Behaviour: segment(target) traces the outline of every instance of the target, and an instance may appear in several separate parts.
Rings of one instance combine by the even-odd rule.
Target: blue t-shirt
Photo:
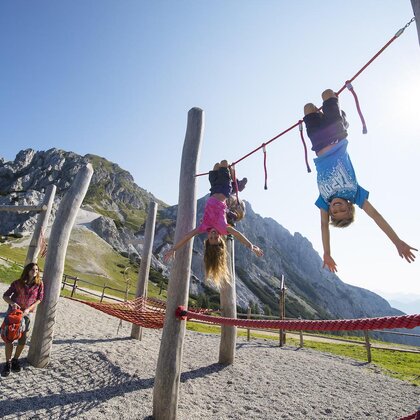
[[[314,159],[317,172],[317,181],[320,194],[315,203],[316,206],[328,212],[330,203],[333,198],[343,198],[357,205],[361,208],[370,193],[358,185],[354,169],[347,151],[348,139],[343,139],[332,148],[322,155]]]

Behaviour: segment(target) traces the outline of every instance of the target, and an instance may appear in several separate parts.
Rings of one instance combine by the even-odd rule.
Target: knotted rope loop
[[[180,318],[180,320],[187,320],[187,313],[188,313],[185,306],[179,306],[176,310],[176,317]]]
[[[301,140],[302,143],[304,148],[305,162],[307,168],[307,172],[310,173],[311,171],[311,169],[308,160],[308,156],[307,147],[304,139],[303,130],[303,121],[301,120],[300,119],[298,123],[299,125],[299,129]]]
[[[268,189],[267,184],[267,177],[268,179],[267,170],[267,164],[266,166],[267,160],[266,145],[264,142],[262,145],[263,154],[264,164],[264,172],[265,176],[264,189],[266,190]]]
[[[363,129],[362,130],[363,134],[365,134],[367,133],[367,129],[365,120],[361,110],[358,98],[353,86],[350,81],[346,81],[345,85],[347,88],[352,94],[354,98],[357,110],[358,113],[361,120]]]
[[[239,188],[236,176],[235,164],[233,162],[230,166],[230,169],[232,177],[232,181],[235,187],[236,197],[238,205],[239,203]]]

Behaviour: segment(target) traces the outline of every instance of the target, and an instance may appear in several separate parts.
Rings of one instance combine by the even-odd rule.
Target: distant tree
[[[268,306],[270,305],[265,304],[264,307],[264,315],[271,316],[272,316],[272,311],[270,307]]]

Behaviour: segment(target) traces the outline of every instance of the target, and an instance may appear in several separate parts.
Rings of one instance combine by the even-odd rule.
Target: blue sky
[[[303,106],[308,101],[320,104],[320,93],[327,87],[337,90],[352,76],[413,16],[410,1],[372,0],[339,1],[221,0],[162,1],[68,0],[55,1],[3,0],[0,4],[0,156],[12,161],[19,150],[29,148],[44,150],[54,147],[82,154],[92,153],[105,157],[131,172],[137,184],[169,204],[177,203],[179,168],[188,110],[196,105],[205,111],[205,128],[200,163],[202,173],[223,157],[233,162],[302,118]],[[370,200],[406,242],[420,248],[420,200],[418,191],[420,147],[418,128],[418,106],[420,95],[420,49],[414,23],[354,82],[370,133],[363,135],[352,97],[347,91],[340,95],[341,105],[348,115],[350,152],[360,184],[370,192]],[[292,233],[300,232],[310,240],[317,251],[322,252],[319,215],[314,203],[317,193],[315,173],[306,174],[298,129],[268,146],[269,189],[265,192],[262,153],[257,153],[237,166],[238,176],[248,176],[249,184],[242,195],[261,216],[274,218]],[[420,294],[420,260],[412,265],[400,260],[392,244],[367,216],[358,211],[356,224],[346,230],[332,230],[332,254],[338,265],[340,278],[345,282],[383,293]],[[207,179],[198,180],[199,197],[208,191]]]

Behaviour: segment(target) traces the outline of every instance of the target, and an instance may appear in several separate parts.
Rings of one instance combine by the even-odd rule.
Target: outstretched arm
[[[415,261],[416,255],[411,251],[419,251],[406,243],[400,239],[396,233],[389,224],[383,217],[372,205],[367,199],[361,208],[368,214],[395,245],[399,254],[401,258],[405,258],[406,261],[410,263]]]
[[[242,244],[249,248],[259,257],[263,255],[263,251],[257,246],[252,244],[244,235],[229,225],[226,229],[227,229],[228,233],[232,234],[235,238],[239,240]]]
[[[337,267],[335,262],[331,256],[330,245],[329,217],[329,213],[322,209],[320,209],[321,221],[321,225],[322,241],[324,254],[323,255],[323,268],[327,267],[333,273],[337,272]]]
[[[199,233],[199,229],[195,228],[189,232],[179,241],[168,250],[164,255],[164,262],[167,262],[171,260],[175,255],[176,251],[186,244],[189,240]]]

